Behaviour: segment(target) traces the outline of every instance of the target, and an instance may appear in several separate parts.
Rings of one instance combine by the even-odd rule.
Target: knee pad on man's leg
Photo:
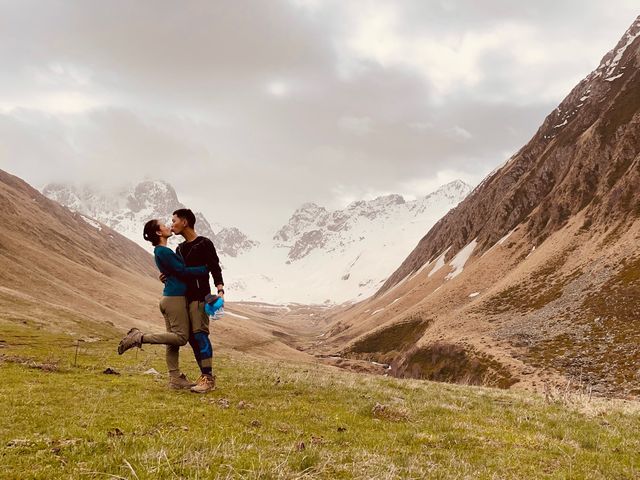
[[[197,342],[199,349],[200,358],[211,358],[213,354],[213,349],[208,334],[201,332],[195,332],[194,336]]]

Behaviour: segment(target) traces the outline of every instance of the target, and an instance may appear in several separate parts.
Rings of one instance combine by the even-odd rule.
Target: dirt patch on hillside
[[[344,355],[350,358],[369,360],[384,363],[391,363],[394,359],[417,343],[433,320],[424,318],[418,314],[414,314],[404,321],[396,323],[388,327],[377,330],[352,344],[345,352]]]
[[[448,343],[435,343],[425,346],[412,348],[401,360],[392,363],[391,372],[393,376],[474,385],[482,385],[507,389],[517,381],[502,364],[485,354],[470,349],[466,349],[459,345]]]

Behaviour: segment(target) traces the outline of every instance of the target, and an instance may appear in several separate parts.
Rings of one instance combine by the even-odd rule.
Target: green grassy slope
[[[261,360],[237,353],[223,353],[215,357],[219,389],[205,396],[167,390],[164,377],[142,374],[151,367],[164,372],[163,348],[152,346],[120,357],[115,354],[116,340],[81,344],[77,366],[73,366],[75,350],[73,338],[0,322],[0,404],[4,413],[0,418],[0,478],[115,478],[138,479],[175,478],[608,478],[638,478],[640,474],[640,409],[635,405],[592,400],[574,405],[515,392],[353,374],[326,367]],[[195,376],[194,363],[185,348],[182,363],[189,376]],[[109,365],[122,375],[106,375],[101,372]]]

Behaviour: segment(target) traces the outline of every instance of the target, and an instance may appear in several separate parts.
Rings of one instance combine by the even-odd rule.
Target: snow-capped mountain
[[[227,279],[234,298],[275,302],[324,303],[363,299],[375,292],[401,260],[413,249],[424,233],[470,192],[471,188],[460,180],[445,185],[429,195],[409,202],[399,195],[382,196],[370,201],[355,201],[342,210],[331,211],[312,203],[305,204],[295,211],[288,222],[274,236],[271,244],[265,243],[246,254],[224,261],[228,272]]]
[[[431,219],[434,213],[439,217],[466,197],[471,188],[459,179],[443,186],[428,196],[408,202],[400,195],[395,194],[379,197],[370,201],[356,201],[347,206],[346,209],[329,212],[323,207],[308,203],[296,210],[287,224],[273,236],[277,247],[289,248],[288,256],[290,261],[300,260],[310,254],[313,250],[320,249],[327,253],[343,253],[349,250],[351,245],[362,241],[372,234],[376,234],[379,226],[391,232],[396,227],[403,231],[410,225],[425,225],[425,215]],[[418,239],[408,239],[412,242]]]
[[[219,229],[217,234],[213,237],[218,253],[221,257],[229,257],[234,258],[248,252],[252,249],[259,246],[259,242],[250,239],[236,227],[224,227]]]
[[[113,191],[105,191],[89,186],[78,187],[64,184],[49,184],[43,188],[42,193],[49,198],[89,218],[84,218],[88,222],[98,221],[117,231],[149,251],[151,245],[142,238],[142,228],[145,222],[153,218],[170,220],[174,210],[185,207],[179,200],[174,188],[168,182],[147,180],[139,183],[132,187],[126,187]],[[232,257],[253,248],[257,243],[250,240],[236,228],[226,228],[216,225],[217,235],[203,213],[195,212],[196,218],[196,229],[198,233],[213,240],[221,255]],[[169,243],[175,247],[183,238],[175,236]]]
[[[270,240],[260,243],[249,238],[238,229],[209,223],[202,213],[196,213],[198,233],[213,239],[222,262],[229,299],[250,301],[316,303],[337,303],[365,298],[374,293],[431,226],[469,193],[470,187],[460,180],[444,186],[426,197],[407,202],[401,195],[382,196],[370,201],[355,201],[342,210],[331,211],[311,203],[302,205]],[[53,184],[47,185],[43,190],[44,195],[80,213],[86,222],[97,227],[100,221],[150,251],[150,246],[142,237],[142,227],[149,218],[170,219],[173,211],[183,206],[172,186],[162,181],[146,181],[114,192],[104,192],[95,188]],[[176,237],[169,243],[173,248],[183,239]]]

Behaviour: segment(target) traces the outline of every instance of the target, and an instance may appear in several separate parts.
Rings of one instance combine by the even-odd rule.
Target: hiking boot
[[[189,380],[184,373],[177,375],[170,375],[169,380],[169,387],[173,389],[189,389],[197,385],[197,384]]]
[[[191,392],[198,393],[206,393],[215,389],[215,382],[216,378],[215,375],[202,374],[198,380],[195,386],[191,387]]]
[[[142,345],[142,339],[143,335],[141,331],[136,328],[132,328],[127,334],[120,342],[118,346],[118,354],[122,355],[126,351],[131,348],[136,347],[140,348]]]

